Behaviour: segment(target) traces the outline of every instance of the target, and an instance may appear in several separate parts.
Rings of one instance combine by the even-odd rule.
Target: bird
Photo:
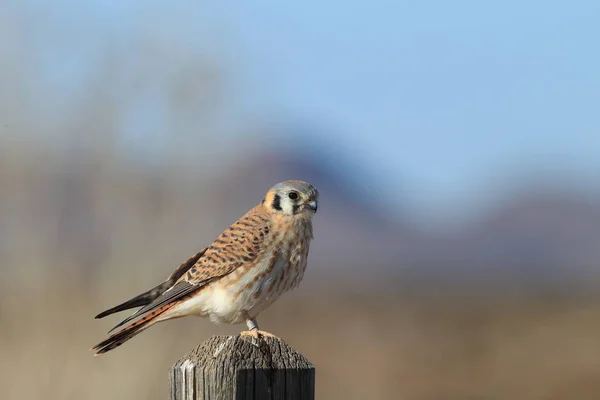
[[[297,287],[302,280],[306,269],[310,243],[313,239],[312,219],[318,208],[319,191],[312,185],[301,180],[288,180],[276,184],[268,190],[261,202],[254,207],[220,234],[213,242],[183,263],[161,284],[131,299],[98,314],[95,318],[99,319],[118,312],[138,307],[140,308],[109,331],[108,337],[90,349],[98,356],[116,348],[158,322],[189,316],[208,317],[212,322],[233,324],[246,323],[248,329],[239,334],[249,338],[255,345],[266,337],[277,337],[270,333],[259,329],[257,317],[284,293]]]

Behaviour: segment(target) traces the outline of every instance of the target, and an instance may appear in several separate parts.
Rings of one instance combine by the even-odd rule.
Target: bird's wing
[[[201,257],[190,267],[182,272],[176,283],[163,293],[155,298],[151,302],[117,325],[111,331],[134,319],[150,312],[164,305],[179,300],[197,290],[212,281],[228,274],[240,267],[254,261],[258,256],[269,244],[271,225],[268,218],[262,214],[254,212],[249,212],[226,230],[209,246]]]
[[[98,314],[95,318],[99,319],[111,314],[133,308],[147,305],[173,286],[179,278],[193,266],[202,256],[208,248],[204,248],[179,266],[164,282],[149,290],[127,301]]]

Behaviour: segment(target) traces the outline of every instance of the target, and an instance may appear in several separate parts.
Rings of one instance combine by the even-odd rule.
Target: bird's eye
[[[299,199],[298,198],[299,196],[297,192],[290,192],[288,195],[288,197],[293,200]]]

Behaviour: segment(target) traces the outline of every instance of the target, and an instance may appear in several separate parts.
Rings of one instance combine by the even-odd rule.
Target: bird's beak
[[[318,203],[315,199],[307,204],[307,207],[316,212],[318,208]]]

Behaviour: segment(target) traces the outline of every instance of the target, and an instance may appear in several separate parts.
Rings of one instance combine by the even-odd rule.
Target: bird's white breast
[[[278,255],[272,267],[268,273],[270,265],[265,262],[259,262],[249,269],[240,268],[230,274],[219,279],[202,288],[193,296],[180,304],[169,313],[169,318],[190,315],[209,316],[213,322],[222,323],[241,323],[246,319],[246,315],[253,317],[279,297],[282,293],[274,293],[274,285],[280,282],[280,277],[286,273],[287,262],[284,257]]]
[[[231,273],[210,283],[189,299],[179,305],[169,313],[169,317],[189,315],[209,316],[213,322],[222,323],[243,323],[247,317],[254,318],[276,300],[285,292],[297,286],[302,278],[306,264],[306,258],[308,251],[308,239],[293,242],[287,241],[287,245],[270,248],[261,255],[259,261],[251,265],[240,267]]]

